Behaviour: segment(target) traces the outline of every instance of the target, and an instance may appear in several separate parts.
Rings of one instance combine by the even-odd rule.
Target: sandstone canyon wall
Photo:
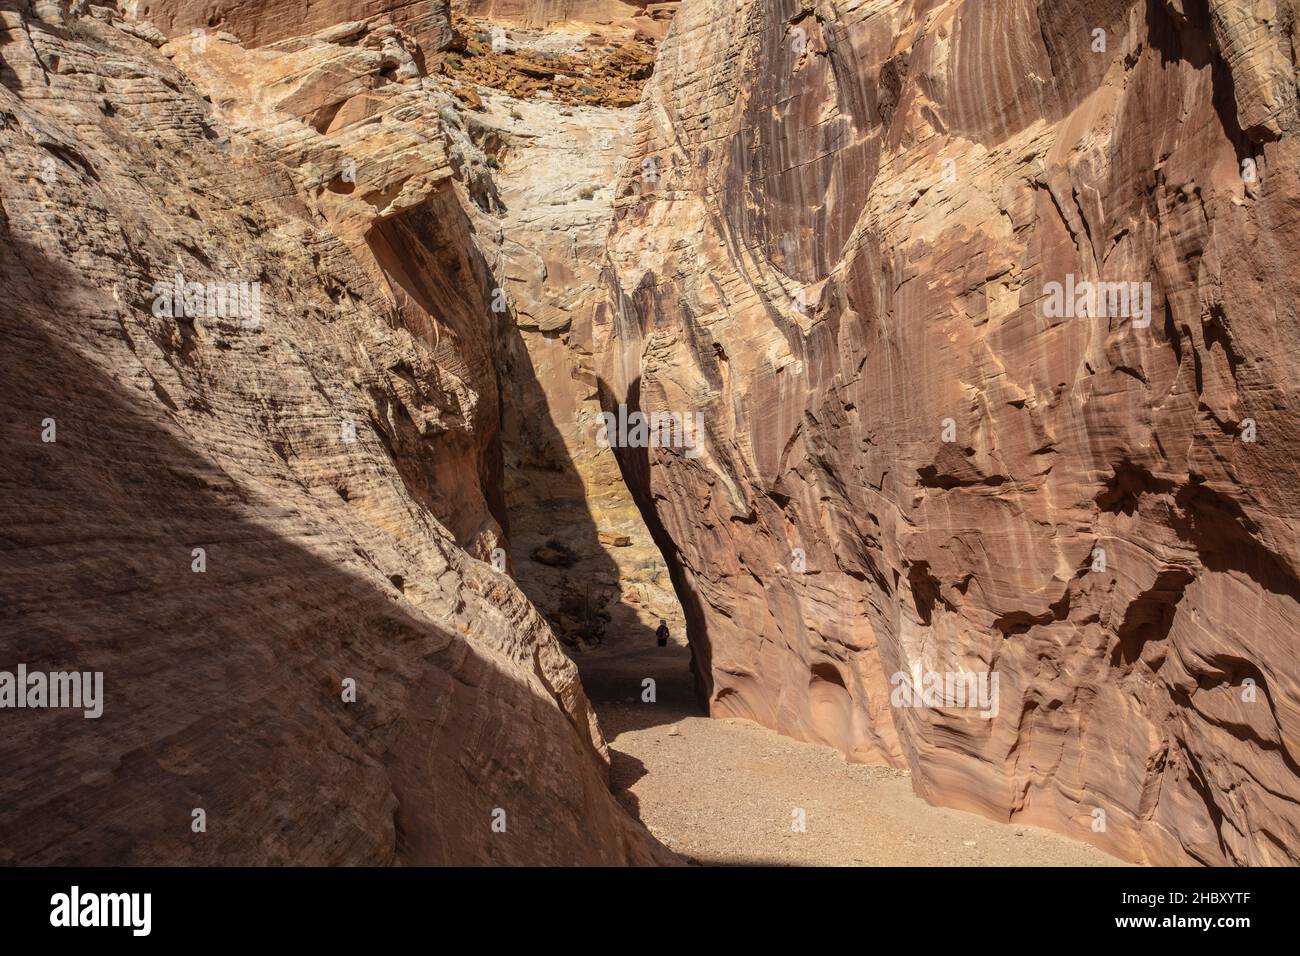
[[[625,452],[624,469],[659,533],[686,609],[702,690],[714,715],[747,717],[793,736],[833,744],[852,759],[910,767],[916,789],[933,802],[1054,828],[1129,859],[1162,863],[1259,864],[1300,862],[1300,659],[1300,595],[1296,271],[1300,226],[1295,2],[1208,0],[848,0],[687,1],[679,10],[648,87],[619,189],[606,271],[610,297],[593,322],[593,354],[607,399],[651,410],[704,410],[707,452],[694,459],[671,447]],[[896,673],[997,673],[1000,702],[991,720],[969,709],[890,706]],[[1133,282],[1151,298],[1065,316],[1048,303],[1053,283]]]
[[[471,211],[485,257],[500,281],[511,319],[499,352],[503,385],[502,443],[512,568],[516,580],[566,643],[580,646],[611,639],[649,644],[659,619],[665,619],[675,634],[684,631],[684,618],[666,566],[621,475],[614,450],[598,443],[600,396],[590,348],[592,315],[606,293],[600,267],[612,212],[617,164],[625,152],[634,110],[595,106],[566,106],[547,99],[518,100],[485,90],[486,111],[463,116],[467,137],[492,151],[495,207]]]
[[[482,18],[498,24],[537,29],[557,27],[567,29],[579,24],[607,26],[644,31],[658,38],[664,35],[679,0],[652,3],[647,0],[457,0],[456,9],[469,17]]]
[[[568,645],[584,646],[609,638],[649,644],[660,618],[680,635],[685,622],[667,568],[622,477],[614,450],[597,442],[601,401],[591,353],[591,320],[607,292],[603,278],[604,246],[611,222],[618,168],[626,154],[637,101],[655,51],[654,43],[638,41],[632,27],[607,25],[596,35],[585,25],[566,22],[543,31],[501,26],[502,21],[491,18],[465,21],[464,65],[451,75],[491,81],[497,88],[477,86],[483,106],[461,116],[467,151],[479,147],[490,166],[492,196],[468,204],[483,257],[500,283],[510,330],[499,349],[503,394],[501,438],[514,577]],[[528,84],[514,82],[543,66],[572,64],[573,86],[563,72]],[[475,39],[489,29],[505,36],[502,51]]]
[[[745,717],[860,760],[904,767],[929,801],[1059,830],[1133,861],[1224,864],[1299,863],[1300,563],[1294,268],[1300,221],[1294,0],[726,0],[662,4],[553,0],[255,2],[0,0],[0,314],[6,346],[0,666],[104,671],[105,716],[1,711],[0,863],[672,863],[606,791],[607,748],[563,644],[647,638],[659,616],[688,626],[700,691],[713,715]],[[598,439],[599,414],[619,408],[704,415],[701,447],[606,448]],[[899,674],[997,674],[997,710],[894,706]],[[159,309],[158,282],[248,281],[261,291],[255,316]],[[1099,281],[1136,284],[1135,308],[1055,309],[1049,289]]]
[[[501,441],[500,318],[489,306],[495,282],[477,247],[466,206],[486,167],[457,140],[457,100],[427,72],[419,40],[396,20],[366,16],[401,4],[313,4],[307,34],[283,38],[293,23],[242,22],[193,42],[187,4],[150,4],[167,32],[102,5],[0,3],[0,311],[5,345],[0,634],[5,669],[102,671],[103,716],[64,710],[4,710],[0,750],[0,863],[112,863],[653,863],[673,860],[607,792],[607,750],[572,665],[545,619],[490,557],[508,546]],[[221,298],[228,283],[242,283],[244,297]],[[226,5],[230,16],[262,5]],[[183,287],[179,305],[164,283]]]
[[[445,50],[452,39],[451,16],[447,3],[433,0],[315,0],[306,3],[295,0],[124,0],[120,9],[127,22],[148,23],[169,37],[190,37],[195,30],[211,30],[229,33],[249,47],[259,47],[347,24],[388,25],[401,29],[417,44],[422,55],[434,59]]]

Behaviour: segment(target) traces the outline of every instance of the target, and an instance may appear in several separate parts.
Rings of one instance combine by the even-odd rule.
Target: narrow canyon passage
[[[622,87],[590,87],[587,100],[521,95],[528,59],[589,44],[580,29],[509,30],[501,53],[488,40],[503,29],[484,21],[464,25],[472,46],[454,75],[481,80],[472,103],[486,108],[463,111],[466,154],[490,157],[491,198],[468,207],[481,235],[498,237],[487,258],[510,304],[502,353],[504,466],[512,577],[546,618],[577,666],[610,748],[610,780],[616,799],[670,850],[699,865],[1115,865],[1117,860],[1085,844],[1034,827],[1002,825],[972,814],[931,805],[914,792],[908,771],[873,763],[850,763],[833,747],[803,742],[746,719],[709,718],[694,689],[685,635],[688,620],[661,550],[673,546],[656,513],[645,452],[604,447],[597,440],[601,410],[641,407],[640,379],[620,367],[640,350],[632,312],[609,306],[607,237],[620,209],[654,186],[652,177],[615,190],[630,161],[635,168],[635,107],[622,100]],[[641,69],[641,60],[595,59],[619,79]],[[654,626],[662,617],[674,636],[668,648],[654,646]]]
[[[519,99],[479,86],[487,112],[463,114],[469,138],[495,159],[491,182],[500,207],[481,219],[485,235],[500,230],[493,268],[511,303],[503,367],[506,488],[513,577],[554,628],[577,667],[610,748],[610,784],[617,800],[669,849],[698,864],[881,865],[1113,865],[1118,861],[1089,846],[1031,827],[1006,827],[970,814],[930,805],[913,792],[907,771],[848,762],[832,747],[801,742],[744,719],[710,719],[694,691],[684,613],[660,548],[672,546],[656,519],[645,456],[598,446],[598,413],[622,403],[638,407],[638,385],[612,395],[591,388],[593,320],[606,294],[600,273],[621,168],[628,160],[635,107],[615,105],[617,89],[596,103],[557,103],[544,98]],[[516,57],[583,44],[582,33],[553,27],[548,32],[510,29],[508,42]],[[464,68],[484,70],[513,62],[481,45]],[[662,617],[674,635],[667,649],[655,646],[653,628]],[[491,77],[504,87],[513,80],[509,74]]]
[[[416,0],[0,2],[0,336],[7,342],[0,500],[0,711],[23,672],[40,680],[0,738],[0,864],[167,865],[1117,865],[1273,866],[1300,863],[1300,514],[1295,237],[1300,237],[1300,0],[1251,12],[1229,0],[848,0],[844,3]],[[72,672],[106,677],[104,720],[45,704],[45,682]]]
[[[670,849],[698,865],[887,866],[1109,866],[1125,865],[1095,848],[1032,826],[998,824],[969,813],[929,805],[912,791],[908,771],[848,763],[832,748],[796,741],[743,719],[710,719],[696,702],[689,667],[690,651],[679,636],[661,649],[651,640],[612,635],[602,646],[573,655],[610,747],[611,787],[617,800]],[[647,699],[647,679],[653,680],[653,701]]]

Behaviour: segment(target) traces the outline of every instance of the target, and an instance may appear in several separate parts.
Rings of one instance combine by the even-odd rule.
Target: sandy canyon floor
[[[929,805],[912,791],[907,771],[848,763],[832,748],[792,740],[744,719],[708,719],[693,697],[687,647],[632,646],[629,639],[614,638],[601,647],[575,654],[587,692],[593,701],[611,748],[611,785],[618,800],[667,846],[699,865],[888,866],[1117,866],[1126,865],[1092,847],[1032,826],[998,824],[968,813]],[[643,680],[655,679],[655,701],[643,702]],[[802,810],[806,828],[795,831],[795,810]]]

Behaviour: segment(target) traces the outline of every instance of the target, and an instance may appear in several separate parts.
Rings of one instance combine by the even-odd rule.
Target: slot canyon
[[[4,454],[0,462],[0,865],[854,865],[1287,866],[1300,863],[1300,346],[1300,0],[0,0],[0,293]],[[58,704],[54,676],[102,674],[101,715]],[[17,667],[52,678],[36,698]]]

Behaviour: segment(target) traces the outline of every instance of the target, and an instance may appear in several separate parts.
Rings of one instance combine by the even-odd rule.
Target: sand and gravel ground
[[[613,789],[619,801],[671,849],[700,864],[985,866],[989,865],[1078,866],[1123,864],[1089,846],[1031,826],[996,823],[968,813],[931,806],[913,793],[907,771],[850,764],[831,748],[798,742],[747,721],[708,719],[692,695],[688,650],[682,646],[629,648],[624,641],[574,655],[611,747]],[[642,703],[642,680],[655,678],[657,702]],[[795,808],[804,810],[807,830],[797,833],[793,827]]]

